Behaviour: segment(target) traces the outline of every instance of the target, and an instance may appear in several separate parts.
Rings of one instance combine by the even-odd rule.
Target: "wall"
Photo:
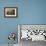
[[[9,32],[16,32],[17,33],[18,32],[17,28],[17,24],[46,24],[46,0],[0,0],[0,44],[7,44],[8,42],[7,35],[8,37]],[[18,18],[4,18],[4,7],[18,7]],[[16,41],[17,43],[17,40]]]

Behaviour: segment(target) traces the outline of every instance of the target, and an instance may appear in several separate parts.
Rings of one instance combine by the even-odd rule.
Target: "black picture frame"
[[[4,17],[7,18],[14,18],[18,17],[18,7],[4,7]]]

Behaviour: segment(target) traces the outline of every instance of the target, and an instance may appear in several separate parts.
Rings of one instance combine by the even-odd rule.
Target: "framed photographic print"
[[[5,7],[4,10],[4,17],[14,18],[18,16],[18,8],[16,7]]]

